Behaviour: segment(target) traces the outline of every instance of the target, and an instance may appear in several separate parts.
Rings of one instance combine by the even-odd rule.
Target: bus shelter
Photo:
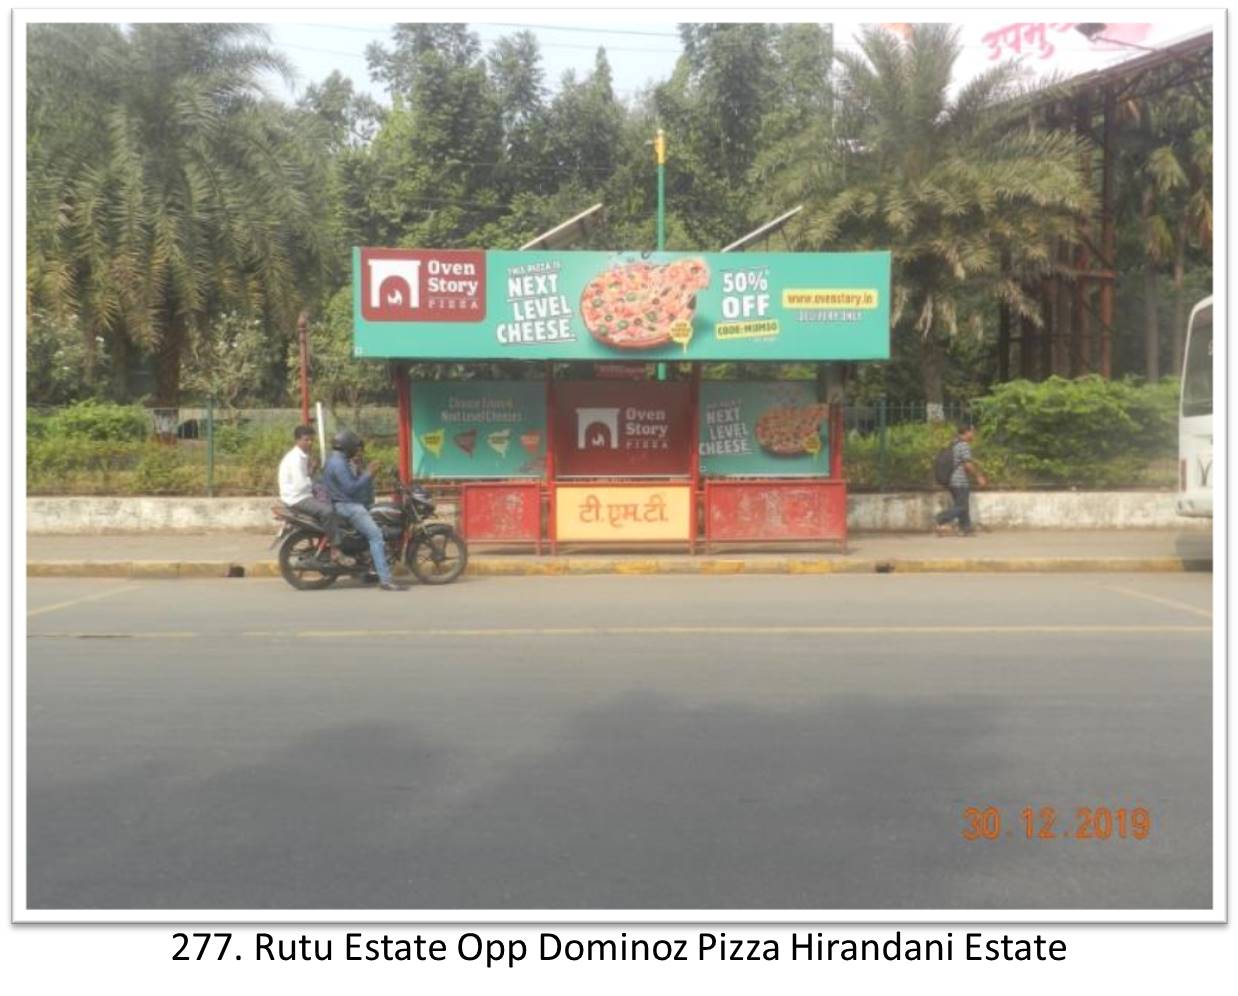
[[[702,366],[721,363],[825,363],[889,359],[890,254],[886,253],[615,253],[355,248],[353,253],[354,355],[393,362],[398,399],[400,476],[459,484],[459,529],[470,543],[582,544],[676,545],[759,542],[847,542],[842,404],[827,402],[818,380],[703,379]],[[522,380],[409,381],[410,362],[527,362],[537,375]]]

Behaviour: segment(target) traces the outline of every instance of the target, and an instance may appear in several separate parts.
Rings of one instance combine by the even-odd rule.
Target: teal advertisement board
[[[750,383],[706,381],[701,383],[699,435],[701,473],[706,476],[741,476],[786,477],[823,476],[829,475],[828,407],[818,401],[814,382],[792,381]]]
[[[632,253],[392,249],[353,248],[354,354],[359,357],[430,360],[751,361],[808,361],[889,359],[890,253]]]
[[[545,468],[546,447],[545,388],[541,382],[487,382],[415,382],[412,386],[413,432],[413,473],[418,478],[494,478],[541,477]]]

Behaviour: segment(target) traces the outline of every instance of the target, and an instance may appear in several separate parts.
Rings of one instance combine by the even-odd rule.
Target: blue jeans
[[[951,486],[950,491],[953,502],[952,508],[937,515],[936,520],[939,525],[944,525],[957,519],[960,529],[966,533],[971,532],[972,528],[969,509],[970,487],[966,486],[959,487]]]
[[[337,514],[350,522],[368,542],[374,566],[382,583],[388,583],[392,580],[390,568],[387,562],[382,533],[363,504],[348,502],[336,502],[334,506]]]

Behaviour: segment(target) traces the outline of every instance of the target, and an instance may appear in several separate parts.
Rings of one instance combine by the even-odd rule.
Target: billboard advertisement
[[[677,382],[565,381],[555,384],[554,446],[556,477],[642,477],[689,476],[691,469],[692,408],[690,384]]]
[[[701,411],[699,427],[700,472],[707,476],[827,476],[829,472],[828,406],[817,401],[816,385],[810,381],[746,382],[704,381],[701,385]]]
[[[541,477],[545,469],[546,445],[545,386],[538,382],[417,382],[412,385],[413,435],[413,474],[418,478],[492,478]]]
[[[890,253],[629,253],[395,249],[353,248],[354,352],[357,357],[429,360],[587,360],[602,363],[666,360],[828,361],[889,358]]]

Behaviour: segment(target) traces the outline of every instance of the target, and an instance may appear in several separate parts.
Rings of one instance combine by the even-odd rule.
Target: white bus
[[[1183,516],[1212,517],[1212,493],[1213,449],[1212,414],[1213,360],[1212,296],[1208,296],[1194,307],[1189,319],[1181,385],[1179,421],[1179,489],[1176,511]]]

